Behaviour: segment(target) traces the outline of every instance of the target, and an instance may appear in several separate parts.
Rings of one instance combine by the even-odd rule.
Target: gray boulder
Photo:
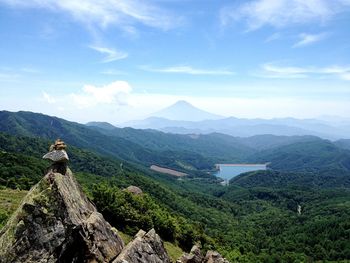
[[[204,258],[204,257],[201,252],[200,248],[198,245],[194,245],[191,250],[189,254],[187,253],[183,254],[177,261],[177,263],[202,263]]]
[[[189,254],[188,253],[184,253],[176,262],[177,263],[230,263],[227,259],[223,258],[217,251],[210,251],[212,250],[207,251],[206,255],[204,258],[199,247],[200,246],[194,245],[191,250]]]
[[[143,193],[143,192],[140,188],[136,186],[131,185],[129,186],[123,190],[130,193],[131,193],[135,195],[142,195]]]
[[[69,169],[68,168],[66,174],[54,173],[51,169],[47,175],[36,185],[32,188],[22,202],[20,206],[10,219],[0,233],[0,263],[16,262],[20,263],[33,262],[68,262],[109,262],[115,258],[121,251],[124,245],[122,240],[110,225],[96,209],[83,193]]]
[[[204,261],[204,263],[229,263],[229,261],[222,257],[217,251],[213,251],[209,250],[210,251],[207,251]]]
[[[130,242],[123,250],[113,262],[114,263],[171,263],[170,259],[165,249],[162,241],[153,228],[147,233],[141,230],[137,233],[133,241]]]

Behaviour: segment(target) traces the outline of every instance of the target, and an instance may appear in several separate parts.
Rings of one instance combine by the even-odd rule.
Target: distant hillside
[[[240,138],[240,142],[247,146],[256,150],[263,150],[275,148],[286,145],[292,144],[298,142],[318,141],[321,140],[319,137],[313,136],[303,135],[305,136],[279,136],[268,134],[264,135],[257,135],[250,137]]]
[[[272,149],[265,150],[257,153],[251,156],[250,160],[254,162],[270,162],[269,167],[276,170],[285,171],[302,171],[313,172],[324,171],[326,170],[334,173],[338,171],[350,171],[350,151],[342,149],[327,140],[313,140],[311,141],[299,142],[287,145]]]
[[[244,187],[255,187],[278,188],[285,187],[283,188],[292,187],[306,188],[310,187],[315,188],[315,187],[324,188],[343,187],[346,188],[350,188],[350,172],[339,171],[335,173],[328,173],[306,172],[285,172],[279,171],[268,170],[264,171],[260,171],[245,173],[237,176],[230,180],[230,184],[239,186]]]
[[[176,150],[158,151],[148,149],[123,138],[103,134],[96,130],[84,125],[68,121],[55,117],[29,112],[22,112],[12,113],[14,112],[0,111],[0,131],[15,135],[35,137],[41,137],[47,139],[54,140],[58,138],[62,138],[70,145],[88,149],[104,155],[116,157],[120,159],[145,165],[147,167],[153,164],[157,164],[182,170],[188,166],[195,170],[211,169],[215,162],[199,154],[187,151],[176,152]]]
[[[255,149],[248,146],[238,138],[221,134],[209,134],[205,135],[199,134],[187,134],[183,135],[166,133],[155,130],[147,129],[145,130],[129,128],[117,128],[110,130],[98,129],[100,132],[110,136],[122,138],[137,144],[145,148],[157,151],[180,151],[193,152],[211,158],[217,162],[227,161],[228,162],[242,162],[246,157],[255,152]]]
[[[111,130],[115,128],[117,128],[111,124],[107,122],[89,122],[85,124],[88,126],[96,127],[107,130]]]
[[[339,140],[333,143],[336,145],[341,148],[350,150],[350,139],[343,139]]]

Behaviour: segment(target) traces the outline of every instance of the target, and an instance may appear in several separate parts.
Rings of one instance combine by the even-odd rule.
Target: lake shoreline
[[[225,180],[230,180],[235,177],[243,173],[261,170],[266,170],[269,163],[264,163],[266,164],[216,164],[215,166],[217,171],[214,174],[215,176]]]

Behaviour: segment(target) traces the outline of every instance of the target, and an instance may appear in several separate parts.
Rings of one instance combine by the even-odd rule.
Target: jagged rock
[[[143,192],[139,187],[131,185],[124,189],[126,191],[136,195],[140,195],[144,193]]]
[[[194,245],[191,250],[189,254],[187,253],[183,254],[177,261],[177,263],[202,263],[204,258],[204,257],[201,252],[200,247],[196,245]]]
[[[68,155],[65,150],[53,150],[49,152],[45,154],[45,155],[41,158],[50,160],[54,162],[67,162],[69,159]]]
[[[209,250],[210,251],[207,251],[205,258],[202,254],[200,248],[196,245],[194,245],[191,250],[189,254],[188,253],[184,253],[176,262],[177,263],[229,263],[229,261],[222,257],[218,252]]]
[[[210,251],[207,251],[205,258],[203,262],[206,263],[230,263],[230,262],[221,256],[217,251],[213,251],[209,250]]]
[[[162,241],[153,228],[147,233],[141,230],[137,233],[133,241],[130,242],[123,250],[113,262],[114,263],[171,263],[170,259],[165,249]]]
[[[83,193],[69,169],[65,175],[59,173],[55,173],[51,170],[38,184],[33,187],[22,202],[20,206],[10,219],[0,233],[0,263],[17,262],[25,263],[28,262],[70,262],[109,262],[115,258],[120,252],[124,245],[122,240],[112,229],[110,225],[96,209]]]

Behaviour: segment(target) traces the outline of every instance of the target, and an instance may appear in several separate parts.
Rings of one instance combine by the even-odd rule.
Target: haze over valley
[[[127,122],[122,124],[121,126],[145,129],[156,129],[172,133],[199,133],[206,134],[216,132],[222,133],[230,135],[243,137],[266,134],[291,136],[294,135],[313,135],[329,139],[350,138],[350,119],[344,119],[338,123],[336,120],[324,119],[305,119],[287,118],[261,119],[257,118],[253,119],[243,119],[232,117],[227,118],[204,111],[197,108],[185,101],[179,101],[174,104],[158,112],[156,112],[149,117],[143,120]]]

